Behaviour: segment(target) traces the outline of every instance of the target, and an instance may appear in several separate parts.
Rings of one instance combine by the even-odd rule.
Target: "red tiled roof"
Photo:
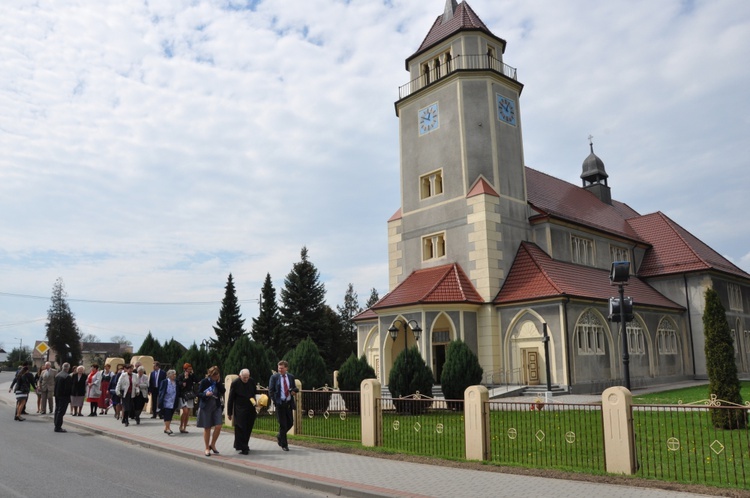
[[[495,304],[504,304],[548,298],[566,296],[590,299],[606,300],[617,295],[617,287],[610,284],[608,271],[554,260],[534,243],[522,242],[503,286],[494,301]],[[668,299],[653,288],[638,278],[631,276],[626,289],[626,295],[631,296],[636,304],[682,310],[682,306]]]
[[[391,216],[393,217],[389,218],[388,222],[403,218],[402,217],[402,209],[400,208]]]
[[[365,310],[356,315],[352,318],[352,321],[362,321],[375,319],[377,318],[377,314],[373,311],[372,312],[372,308],[369,308]]]
[[[443,15],[438,16],[416,53],[412,55],[409,59],[460,31],[467,30],[480,30],[497,39],[502,43],[504,52],[505,41],[495,36],[491,32],[469,5],[465,1],[458,4],[453,17],[443,25],[442,22]],[[407,61],[407,70],[408,68],[408,59]]]
[[[499,197],[499,195],[483,178],[479,178],[475,183],[468,193],[467,198],[482,194],[493,195],[491,196]]]
[[[639,235],[626,221],[626,215],[635,216],[639,214],[626,205],[613,200],[613,206],[603,202],[591,192],[560,179],[527,167],[526,172],[528,202],[541,216],[549,216],[572,222],[580,225],[593,227],[606,232],[640,242],[645,242]]]
[[[642,277],[649,277],[713,269],[719,271],[746,278],[750,278],[748,274],[730,262],[661,212],[651,214],[629,219],[628,222],[641,237],[650,242],[651,247],[647,252],[637,274]]]
[[[391,292],[385,296],[372,307],[373,310],[416,304],[463,303],[482,304],[483,300],[457,262],[432,268],[415,270]]]

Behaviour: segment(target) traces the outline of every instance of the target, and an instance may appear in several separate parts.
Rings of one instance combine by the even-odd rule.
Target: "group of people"
[[[35,377],[26,364],[20,368],[10,386],[10,392],[15,389],[16,401],[15,420],[21,421],[31,389],[37,390],[38,398],[37,413],[54,413],[54,432],[67,432],[61,425],[70,404],[72,416],[81,416],[84,400],[90,404],[89,416],[106,415],[111,407],[115,417],[128,427],[131,419],[138,425],[150,393],[152,397],[152,418],[160,417],[164,422],[164,433],[172,437],[171,424],[175,414],[179,414],[179,433],[186,433],[189,419],[196,399],[199,403],[196,427],[202,428],[206,457],[220,453],[215,447],[223,424],[224,401],[226,397],[228,418],[234,422],[234,449],[245,455],[249,454],[249,442],[256,419],[256,381],[252,379],[248,369],[241,370],[238,377],[231,383],[228,396],[218,366],[210,367],[205,378],[198,381],[189,362],[184,364],[182,373],[178,376],[175,370],[162,371],[158,362],[154,362],[154,369],[148,376],[140,363],[119,365],[115,373],[108,362],[101,371],[97,364],[92,365],[87,375],[83,366],[74,367],[72,374],[70,363],[64,363],[59,373],[48,361]],[[274,404],[279,427],[276,439],[282,450],[288,451],[287,433],[292,428],[297,390],[294,376],[288,372],[288,363],[283,360],[277,364],[278,371],[269,378],[268,395]]]

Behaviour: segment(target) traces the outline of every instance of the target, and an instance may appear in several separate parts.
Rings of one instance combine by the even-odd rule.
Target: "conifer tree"
[[[725,310],[715,289],[709,287],[705,293],[705,307],[703,315],[703,323],[704,327],[706,366],[709,379],[709,394],[714,394],[719,399],[738,405],[742,405],[742,398],[740,392],[740,386],[735,359],[734,345]],[[747,425],[747,414],[745,410],[723,409],[711,409],[712,424],[717,428],[728,429],[744,429]]]
[[[353,284],[349,283],[344,299],[344,306],[337,306],[338,313],[341,326],[341,336],[339,340],[337,359],[336,366],[340,366],[342,362],[346,360],[351,353],[356,353],[357,339],[357,328],[352,319],[363,310],[358,305],[358,296],[353,287]]]
[[[217,322],[213,327],[216,339],[210,338],[210,348],[218,360],[223,364],[235,342],[246,333],[243,327],[245,320],[241,318],[240,308],[236,293],[232,275],[230,272],[225,289],[225,293]]]
[[[159,361],[163,361],[163,349],[158,339],[154,338],[150,330],[146,337],[141,345],[137,351],[135,355],[138,356],[151,356],[154,360]]]
[[[193,343],[183,355],[175,366],[178,373],[182,373],[182,367],[185,363],[189,363],[193,368],[193,372],[198,380],[202,379],[206,374],[209,368],[213,366],[207,350],[203,347],[198,347],[194,341]]]
[[[370,292],[370,295],[365,305],[365,309],[370,309],[379,299],[379,297],[377,289],[373,287]]]
[[[267,355],[264,347],[255,341],[251,340],[248,336],[243,336],[237,340],[230,351],[226,361],[224,362],[225,368],[224,375],[238,375],[243,368],[249,369],[251,376],[255,381],[263,386],[267,386],[269,380],[273,369],[276,365],[272,366]]]
[[[80,334],[75,318],[66,300],[67,294],[64,289],[64,284],[62,278],[58,278],[53,287],[51,301],[46,324],[46,333],[49,345],[56,353],[55,361],[59,364],[66,362],[76,365],[81,363],[82,356]]]
[[[320,281],[319,272],[313,263],[309,261],[307,248],[303,247],[301,251],[301,260],[293,265],[292,269],[285,279],[284,287],[281,291],[281,304],[280,308],[282,327],[277,350],[279,353],[289,351],[302,341],[309,337],[317,346],[324,358],[330,358],[336,354],[330,350],[332,343],[325,303],[325,287]]]
[[[281,350],[279,341],[281,332],[281,322],[278,305],[276,301],[276,291],[272,283],[270,274],[267,274],[261,292],[260,312],[257,318],[252,319],[252,336],[253,340],[268,350],[272,356],[276,356]]]
[[[483,376],[483,370],[477,357],[465,342],[457,340],[449,343],[446,354],[446,360],[443,367],[441,375],[441,387],[444,395],[447,400],[463,400],[465,390],[470,386],[480,384]],[[461,407],[462,403],[452,404],[451,407]]]

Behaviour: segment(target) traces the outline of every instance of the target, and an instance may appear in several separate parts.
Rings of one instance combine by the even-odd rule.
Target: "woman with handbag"
[[[210,457],[212,452],[216,454],[220,452],[216,449],[216,445],[222,426],[222,416],[224,397],[226,390],[224,385],[220,381],[220,374],[218,366],[213,366],[208,370],[206,378],[202,379],[199,385],[197,396],[200,399],[197,426],[204,429],[205,456]],[[210,433],[213,428],[213,434]]]
[[[144,366],[138,366],[136,377],[136,390],[133,399],[133,407],[136,423],[138,425],[140,425],[140,416],[148,399],[148,395],[149,377],[146,375]]]
[[[179,380],[181,391],[180,409],[181,409],[179,433],[188,433],[187,429],[190,413],[194,407],[194,403],[196,396],[195,389],[199,386],[193,372],[192,365],[186,362],[183,366],[183,372]]]
[[[37,389],[33,374],[30,373],[28,366],[23,366],[18,373],[10,385],[9,392],[13,391],[15,387],[16,405],[15,416],[14,420],[19,421],[23,421],[26,419],[21,417],[21,415],[25,407],[31,388]]]

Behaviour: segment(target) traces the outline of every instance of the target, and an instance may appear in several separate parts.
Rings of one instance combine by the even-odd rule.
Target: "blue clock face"
[[[419,134],[422,135],[430,132],[439,127],[438,114],[438,103],[434,103],[420,110],[418,114],[419,128]]]
[[[509,98],[503,96],[497,93],[497,109],[498,119],[511,125],[516,126],[516,114],[515,101]]]

